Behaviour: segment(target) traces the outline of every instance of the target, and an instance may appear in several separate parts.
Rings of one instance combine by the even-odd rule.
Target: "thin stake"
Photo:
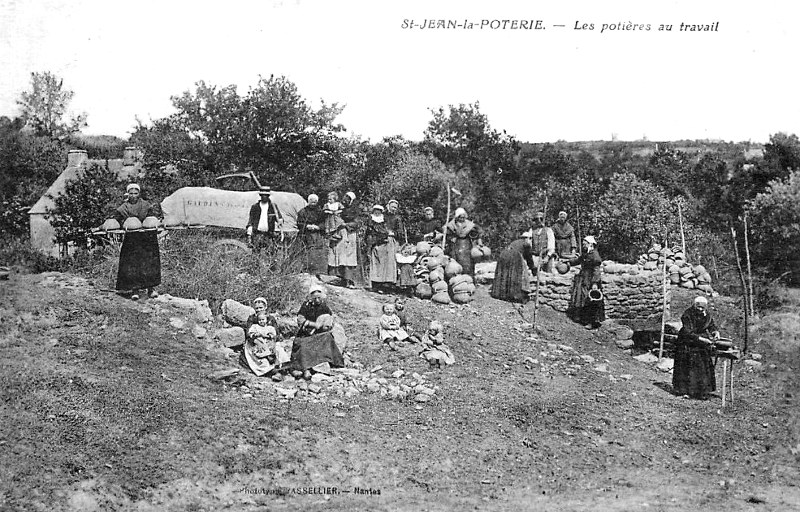
[[[536,282],[534,302],[533,319],[532,325],[535,330],[536,324],[537,312],[538,306],[538,302],[540,283],[540,274],[542,266],[542,257],[541,250],[538,259],[536,278]],[[548,199],[547,194],[545,194],[545,199],[543,211],[546,220],[546,214]],[[546,230],[546,222],[544,227],[541,229]],[[544,232],[545,236],[545,239],[547,239],[546,232]]]
[[[725,390],[727,382],[727,361],[725,358],[723,361],[723,376],[722,399],[722,406],[724,409],[726,402],[726,392]]]
[[[451,206],[450,187],[449,181],[447,184],[447,210],[445,222],[443,228],[443,232],[442,247],[445,251],[446,249],[447,223],[449,222],[449,218]]]
[[[662,266],[662,294],[663,298],[662,307],[662,312],[661,327],[658,358],[660,363],[663,356],[665,333],[665,327],[667,311],[667,280],[666,257],[664,255],[664,262]],[[665,234],[664,245],[664,249],[667,244],[667,238]]]
[[[680,201],[677,201],[680,230],[682,246],[682,251],[684,255],[685,261],[689,261],[688,253],[687,255],[686,250],[686,246],[682,216],[682,210]]]
[[[743,303],[744,309],[744,341],[743,354],[747,354],[748,342],[749,320],[748,292],[738,250],[738,246],[735,229],[732,224],[730,228],[738,270],[742,286],[742,289],[744,297]]]
[[[748,283],[749,301],[750,315],[755,316],[753,297],[753,285],[751,267],[751,262],[749,249],[748,234],[747,211],[745,211],[743,218],[744,240],[746,259]]]

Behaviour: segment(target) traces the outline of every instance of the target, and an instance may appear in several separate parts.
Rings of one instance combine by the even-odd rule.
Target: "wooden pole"
[[[451,206],[450,188],[450,184],[447,182],[447,209],[445,221],[443,226],[443,230],[442,249],[446,251],[447,222],[448,224]]]
[[[686,246],[684,230],[682,218],[682,210],[680,201],[677,201],[678,209],[679,222],[681,238],[682,246],[682,253],[683,251],[685,261],[689,261],[689,257],[686,251]]]
[[[750,315],[755,317],[753,293],[753,288],[750,253],[749,250],[748,234],[747,211],[745,211],[743,218],[744,242],[746,259],[748,286]]]
[[[667,278],[666,257],[664,257],[664,262],[662,266],[662,315],[658,358],[660,363],[663,356],[665,333],[665,327],[667,312]],[[667,238],[665,234],[663,247],[666,248]]]
[[[743,354],[747,354],[748,342],[749,320],[748,292],[738,250],[738,246],[735,229],[732,224],[730,228],[737,265],[738,270],[742,286],[743,295],[744,317],[744,341]]]
[[[725,389],[727,385],[727,360],[723,360],[723,373],[722,400],[722,407],[724,408],[726,404],[726,391]]]
[[[538,257],[537,272],[535,277],[536,281],[534,301],[533,318],[532,326],[535,330],[536,324],[537,312],[538,306],[538,302],[540,283],[540,276],[542,265],[542,255],[540,250]],[[546,193],[543,211],[546,220],[546,214],[548,198]],[[546,230],[546,221],[542,220],[545,222],[545,226],[541,229]],[[545,239],[547,239],[545,231]]]
[[[576,219],[577,235],[577,239],[576,241],[579,255],[581,254],[582,250],[580,224],[580,220],[579,207],[580,206],[576,205]]]

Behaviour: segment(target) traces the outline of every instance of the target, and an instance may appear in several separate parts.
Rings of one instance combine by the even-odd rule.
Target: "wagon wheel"
[[[211,247],[212,252],[219,254],[233,255],[236,254],[249,254],[253,251],[246,243],[239,240],[231,239],[222,239],[213,243]]]

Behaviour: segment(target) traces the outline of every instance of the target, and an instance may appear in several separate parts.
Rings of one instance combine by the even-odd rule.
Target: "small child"
[[[385,343],[393,350],[398,350],[397,342],[402,342],[408,340],[409,336],[406,331],[402,328],[400,319],[396,313],[394,304],[385,304],[383,307],[383,314],[380,319],[379,326],[379,336],[381,341]]]
[[[427,360],[431,367],[436,367],[441,368],[443,362],[446,366],[455,363],[454,355],[448,346],[443,343],[443,326],[439,321],[431,321],[427,330],[422,339],[423,350],[420,352],[420,356]]]
[[[394,307],[396,316],[400,319],[400,327],[409,330],[408,319],[407,314],[405,310],[405,301],[399,297],[395,299]]]
[[[248,331],[248,337],[251,341],[253,346],[253,354],[259,358],[266,358],[271,359],[271,363],[275,361],[275,352],[277,333],[275,328],[269,324],[269,317],[264,311],[257,314],[257,323],[251,325]]]
[[[331,247],[334,247],[344,236],[344,232],[345,224],[341,216],[344,206],[339,202],[327,202],[322,212],[326,215],[325,220],[325,233],[329,238]]]

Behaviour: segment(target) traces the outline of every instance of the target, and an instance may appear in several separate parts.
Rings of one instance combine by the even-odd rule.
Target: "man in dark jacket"
[[[277,208],[270,200],[271,188],[267,186],[263,186],[259,188],[260,202],[253,204],[250,210],[248,223],[246,228],[248,240],[257,252],[270,243],[277,235],[276,227],[279,216]]]

